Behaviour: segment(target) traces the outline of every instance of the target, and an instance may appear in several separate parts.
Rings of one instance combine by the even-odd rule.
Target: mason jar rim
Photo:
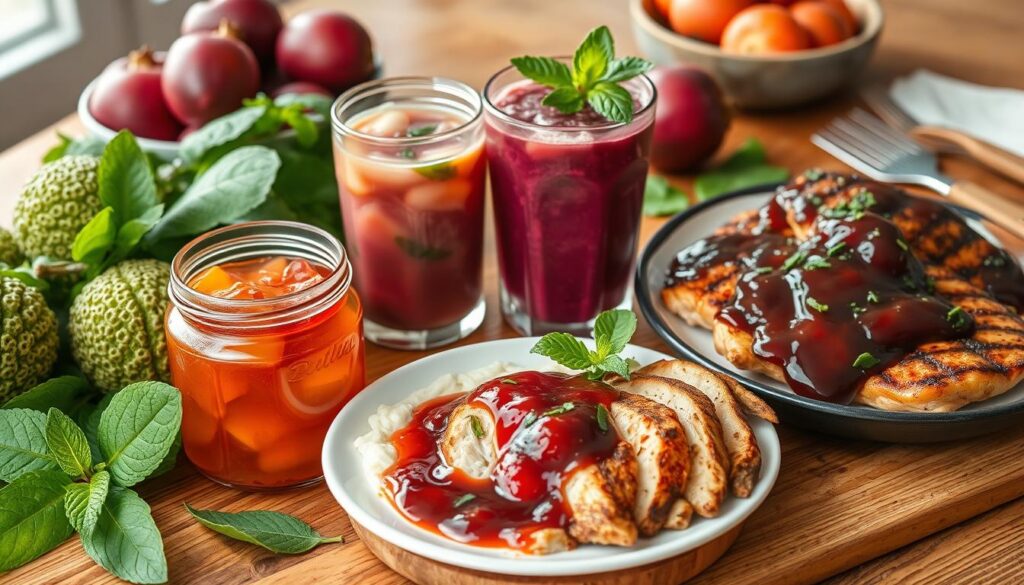
[[[419,76],[401,76],[368,81],[353,87],[341,94],[331,106],[331,125],[333,130],[341,134],[374,144],[394,146],[411,146],[431,144],[459,134],[474,124],[483,116],[483,102],[480,93],[467,84],[450,78]],[[472,116],[455,127],[444,131],[419,137],[387,137],[377,136],[358,131],[341,120],[342,109],[360,100],[391,90],[424,88],[437,90],[441,94],[464,99],[472,109]]]
[[[598,130],[603,131],[621,128],[636,123],[638,118],[653,109],[657,96],[657,89],[652,80],[644,73],[632,79],[640,78],[650,92],[648,102],[633,114],[633,119],[629,122],[616,122],[610,121],[606,124],[590,126],[543,125],[519,119],[509,115],[500,109],[491,99],[490,90],[499,77],[510,71],[515,69],[515,65],[507,65],[492,75],[485,85],[482,92],[484,107],[487,112],[505,123],[514,125],[524,129],[573,132],[593,131]],[[559,61],[572,63],[573,58],[568,56],[556,56],[551,58]],[[523,76],[523,80],[529,79]]]
[[[282,326],[306,319],[335,305],[351,288],[352,270],[346,250],[337,238],[320,228],[300,222],[276,220],[239,223],[215,229],[198,236],[181,248],[172,260],[168,290],[173,305],[185,316],[199,322],[215,326],[248,329]],[[266,299],[229,299],[203,293],[192,288],[188,284],[192,277],[216,264],[252,259],[275,254],[274,249],[284,248],[292,244],[291,254],[326,266],[332,270],[322,281],[301,290]]]

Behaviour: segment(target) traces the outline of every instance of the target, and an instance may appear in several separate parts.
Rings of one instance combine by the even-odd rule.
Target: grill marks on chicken
[[[681,252],[670,272],[662,297],[667,307],[690,324],[712,328],[716,349],[737,367],[760,372],[784,381],[782,368],[754,354],[752,336],[716,318],[719,312],[734,301],[739,278],[757,265],[780,265],[766,256],[774,251],[787,256],[816,231],[817,214],[832,214],[850,207],[865,193],[871,193],[870,211],[887,217],[899,230],[914,256],[923,263],[926,274],[935,281],[934,294],[958,306],[975,321],[975,331],[965,338],[921,344],[895,363],[865,377],[854,401],[889,410],[920,411],[949,411],[999,394],[1015,386],[1024,376],[1024,323],[1016,313],[1024,306],[1024,278],[1018,265],[1006,252],[994,246],[945,206],[910,196],[894,187],[840,174],[799,177],[793,184],[779,190],[772,202],[759,211],[745,213],[718,230],[713,236]]]

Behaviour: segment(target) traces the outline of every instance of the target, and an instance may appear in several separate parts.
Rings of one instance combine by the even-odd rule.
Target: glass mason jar
[[[346,241],[354,268],[354,282],[366,309],[366,337],[379,344],[400,349],[423,349],[446,344],[465,337],[479,326],[484,316],[481,276],[486,167],[479,93],[461,82],[438,78],[404,77],[366,82],[340,95],[332,109],[335,158]]]
[[[634,98],[634,117],[628,124],[609,122],[588,108],[569,116],[539,103],[549,90],[523,78],[513,66],[494,74],[484,89],[487,148],[499,256],[501,305],[506,321],[524,335],[537,335],[559,330],[587,336],[598,313],[611,308],[631,308],[632,281],[656,101],[655,85],[644,75],[622,83]]]
[[[282,221],[263,221],[234,225],[203,234],[184,247],[173,260],[169,288],[170,304],[165,323],[172,383],[181,391],[183,400],[182,440],[186,455],[201,472],[219,483],[247,489],[273,489],[310,484],[322,478],[321,451],[326,432],[338,411],[365,386],[361,303],[350,284],[352,272],[345,250],[335,237],[311,225]],[[299,291],[272,298],[230,299],[200,293],[189,286],[198,275],[210,267],[269,257],[299,258],[323,268],[324,279]]]

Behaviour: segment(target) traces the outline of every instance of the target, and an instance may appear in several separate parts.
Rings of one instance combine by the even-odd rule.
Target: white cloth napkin
[[[890,88],[890,97],[903,109],[921,124],[940,126],[962,131],[1024,157],[1024,91],[1013,89],[984,86],[937,74],[927,70],[917,70],[910,75],[896,80]]]

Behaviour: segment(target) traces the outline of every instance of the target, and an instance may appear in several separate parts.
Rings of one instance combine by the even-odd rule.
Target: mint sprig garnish
[[[653,63],[637,57],[614,58],[614,40],[607,26],[600,26],[590,32],[575,52],[572,69],[558,60],[548,57],[525,56],[514,58],[510,61],[522,75],[553,90],[543,99],[542,104],[553,107],[566,114],[577,113],[587,104],[600,115],[613,122],[629,123],[633,116],[633,102],[631,94],[618,84],[651,70]]]
[[[619,355],[635,332],[637,324],[637,317],[630,310],[618,309],[603,312],[596,318],[594,332],[595,350],[589,350],[580,339],[567,333],[556,332],[545,335],[536,343],[530,352],[548,357],[558,363],[571,369],[584,371],[589,379],[598,380],[608,373],[614,373],[626,379],[630,378],[630,363]]]

